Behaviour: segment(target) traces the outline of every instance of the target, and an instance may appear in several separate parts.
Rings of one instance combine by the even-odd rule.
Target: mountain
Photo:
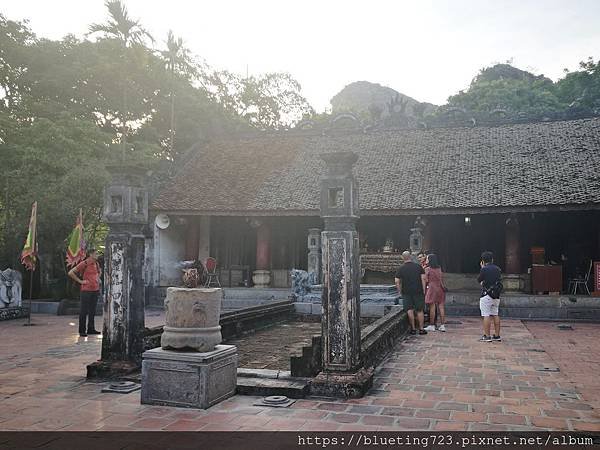
[[[362,116],[368,116],[375,120],[388,118],[391,116],[399,115],[412,118],[419,118],[436,110],[437,106],[429,103],[422,103],[389,87],[366,81],[357,81],[346,86],[331,99],[332,110],[332,114],[336,114],[346,112],[352,112],[357,115]]]

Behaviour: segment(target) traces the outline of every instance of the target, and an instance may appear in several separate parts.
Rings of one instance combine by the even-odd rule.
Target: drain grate
[[[554,394],[557,394],[559,397],[564,398],[572,399],[576,400],[580,398],[579,397],[578,395],[574,393],[562,392],[559,392]]]
[[[526,350],[532,352],[538,352],[543,353],[547,352],[543,349],[531,348]]]
[[[536,371],[545,372],[560,372],[560,369],[557,367],[540,367],[542,368],[537,368]]]
[[[265,397],[259,401],[253,404],[253,406],[266,406],[278,408],[283,408],[291,406],[296,400],[289,399],[287,396],[276,395],[272,396]]]
[[[141,385],[130,381],[119,381],[117,382],[113,382],[108,385],[101,390],[101,392],[106,393],[106,392],[127,394],[141,389]]]
[[[558,329],[563,330],[573,330],[573,327],[569,324],[558,324],[557,327]]]

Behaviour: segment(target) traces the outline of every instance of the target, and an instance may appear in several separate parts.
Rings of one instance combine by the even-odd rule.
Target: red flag
[[[21,254],[21,262],[27,269],[34,272],[37,258],[37,242],[36,238],[37,218],[37,201],[33,203],[27,238]]]

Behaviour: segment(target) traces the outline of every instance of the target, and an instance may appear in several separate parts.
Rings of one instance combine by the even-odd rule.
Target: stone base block
[[[362,368],[358,372],[349,374],[345,373],[327,372],[321,372],[314,378],[311,384],[311,395],[316,395],[320,396],[344,398],[360,398],[364,396],[372,386],[373,382],[373,368],[368,369]]]
[[[525,281],[523,276],[518,274],[503,274],[502,280],[505,292],[520,292],[524,291],[525,285]]]
[[[235,394],[236,388],[238,356],[236,347],[229,345],[217,345],[214,351],[203,353],[174,351],[157,348],[144,352],[142,356],[142,379],[141,404],[148,404],[205,409]]]
[[[19,306],[19,307],[0,308],[0,321],[15,319],[24,318],[28,317],[29,313],[29,308]]]
[[[86,366],[87,374],[87,379],[115,379],[130,375],[138,371],[139,369],[139,365],[133,362],[125,361],[107,361],[99,360]]]

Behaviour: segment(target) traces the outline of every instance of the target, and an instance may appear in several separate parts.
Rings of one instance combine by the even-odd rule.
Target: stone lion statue
[[[292,287],[292,295],[295,297],[300,297],[305,295],[311,292],[311,287],[314,283],[315,279],[314,273],[310,273],[306,271],[302,270],[292,269],[290,273],[291,277]]]
[[[0,308],[20,307],[22,302],[22,277],[21,273],[8,267],[5,271],[0,271]]]

